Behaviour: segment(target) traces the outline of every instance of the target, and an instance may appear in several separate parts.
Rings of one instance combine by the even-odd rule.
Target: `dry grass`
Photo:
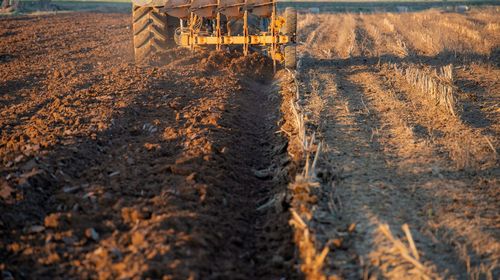
[[[366,16],[364,20],[373,25],[379,28],[381,35],[389,35],[392,39],[390,44],[385,44],[386,46],[395,45],[402,49],[407,49],[409,45],[417,54],[436,55],[442,52],[447,51],[457,53],[491,54],[495,47],[499,45],[499,40],[498,36],[494,34],[496,29],[500,26],[497,19],[492,19],[493,15],[488,16],[488,21],[483,26],[481,23],[470,21],[465,15],[455,14],[447,14],[444,16],[440,11],[432,10],[424,13],[396,14],[391,13],[384,15],[382,22],[379,16],[373,15]],[[366,29],[372,34],[377,34],[368,28]],[[397,55],[398,51],[394,49]]]
[[[430,274],[427,267],[424,266],[419,260],[419,254],[414,242],[408,225],[404,224],[402,227],[407,239],[408,245],[405,245],[402,241],[395,237],[393,235],[388,224],[381,224],[379,227],[379,231],[383,233],[387,239],[391,242],[393,246],[390,250],[393,254],[398,254],[406,261],[412,264],[420,273],[419,278],[424,279],[430,279]]]
[[[433,31],[429,30],[425,22],[432,20],[430,17],[425,14],[421,15],[409,14],[387,14],[387,20],[395,29],[395,34],[401,34],[401,38],[394,38],[403,42],[407,45],[411,45],[413,49],[419,49],[423,54],[434,55],[438,53],[440,49],[439,44],[439,35],[435,36],[439,31],[435,30]],[[411,21],[411,25],[407,23]]]
[[[454,116],[457,116],[457,101],[454,92],[452,66],[450,65],[442,67],[438,69],[433,69],[421,67],[415,65],[399,66],[396,64],[389,64],[389,68],[393,69],[395,73],[401,76],[424,97],[428,98],[430,102],[442,108]]]
[[[309,205],[316,203],[316,198],[311,189],[318,187],[320,185],[316,181],[316,167],[319,157],[321,149],[321,143],[317,143],[315,132],[308,136],[304,123],[304,109],[298,102],[300,98],[299,83],[295,73],[290,73],[288,79],[292,82],[294,86],[283,91],[285,96],[284,100],[289,100],[289,106],[285,106],[284,117],[293,129],[293,133],[289,133],[290,139],[289,152],[296,161],[302,171],[296,173],[295,178],[289,185],[289,190],[293,194],[292,207],[290,208],[291,216],[290,224],[294,229],[294,239],[300,254],[300,268],[307,279],[327,279],[322,270],[325,259],[329,251],[329,244],[325,245],[320,251],[316,249],[314,237],[311,233],[307,222],[312,219],[312,215]],[[298,146],[301,152],[296,152]]]
[[[428,141],[421,141],[415,133],[414,128],[419,125],[419,121],[412,115],[407,113],[412,109],[411,105],[407,103],[401,93],[395,91],[384,83],[383,77],[368,71],[364,71],[350,77],[352,82],[361,85],[362,91],[361,103],[364,109],[366,117],[374,117],[378,116],[383,121],[375,127],[371,128],[371,133],[370,142],[394,147],[399,157],[409,159],[399,162],[400,168],[412,164],[415,157],[424,158],[432,157],[432,150],[429,146]]]
[[[312,32],[308,33],[300,33],[298,34],[298,38],[299,42],[305,42],[309,44],[314,41],[319,32],[318,26],[322,24],[324,16],[320,15],[304,14],[299,14],[299,19],[297,28],[299,29],[297,30],[312,30]]]
[[[300,14],[297,16],[299,16],[297,25],[297,29],[300,30],[306,30],[311,29],[316,30],[317,27],[322,24],[322,19],[324,18],[320,15],[315,15],[308,13],[304,14]],[[309,34],[307,33],[299,33],[298,36],[299,41],[303,42],[307,40]]]
[[[361,16],[364,28],[366,29],[368,35],[370,36],[374,43],[376,52],[378,55],[385,54],[393,54],[399,57],[403,57],[407,56],[409,52],[407,47],[402,37],[395,29],[394,25],[385,17],[382,23],[376,15],[364,15]]]
[[[454,54],[472,54],[491,55],[500,43],[498,32],[500,28],[499,14],[492,9],[465,15],[450,13],[444,14],[436,9],[424,12],[403,13],[367,14],[304,14],[299,21],[299,30],[304,30],[299,35],[299,40],[304,43],[310,48],[316,49],[326,57],[348,58],[359,55],[358,49],[364,46],[357,46],[357,41],[362,42],[362,38],[356,38],[357,34],[356,28],[361,28],[362,32],[366,32],[375,45],[374,49],[368,48],[371,54],[383,54],[388,53],[403,57],[414,54],[432,56],[447,52]]]
[[[338,36],[336,42],[329,42],[334,44],[334,49],[337,56],[341,58],[347,58],[351,56],[354,52],[356,45],[356,36],[355,32],[356,24],[355,16],[352,14],[346,14],[342,16],[341,21],[342,24],[337,26],[338,30]]]
[[[303,47],[306,76],[300,81],[307,84],[304,98],[305,108],[297,108],[293,114],[297,129],[318,127],[318,135],[308,135],[307,131],[299,133],[302,147],[302,170],[290,188],[297,197],[293,205],[296,239],[303,262],[301,268],[310,279],[319,279],[326,274],[367,277],[420,279],[446,277],[492,279],[498,270],[497,230],[492,219],[498,207],[494,205],[498,183],[482,184],[497,172],[498,114],[498,81],[494,77],[497,71],[495,48],[500,45],[500,24],[499,9],[483,13],[470,12],[462,14],[433,11],[399,14],[343,14],[321,15],[322,24],[304,32],[310,40]],[[341,215],[344,222],[347,209],[364,231],[360,230],[356,244],[345,252],[360,250],[360,260],[346,263],[342,253],[328,253],[322,246],[328,243],[339,221],[334,219]],[[325,138],[323,161],[332,161],[332,173],[340,178],[336,188],[316,188],[314,184],[314,145],[307,149],[313,138]],[[427,234],[427,222],[435,221],[444,234],[432,236],[434,232]],[[365,210],[369,218],[373,213],[373,228],[367,227],[365,221],[359,222]],[[326,210],[330,221],[320,224],[310,217],[320,217]],[[345,206],[340,207],[331,189],[338,190]],[[431,213],[425,205],[421,210],[419,202],[433,204]],[[410,224],[416,240],[412,236],[408,227],[398,228],[403,223]],[[390,188],[390,192],[377,195],[379,189]],[[391,224],[394,229],[380,227],[381,222]],[[337,87],[334,93],[328,90],[334,82]],[[375,177],[385,184],[371,184]],[[450,193],[464,194],[458,200]],[[352,177],[342,178],[346,169]],[[342,138],[352,130],[358,133]],[[372,55],[380,56],[379,63],[373,59]],[[336,102],[324,104],[330,98]],[[377,157],[383,158],[385,162],[376,161]],[[323,254],[328,255],[323,265]],[[398,64],[383,63],[390,60]],[[331,148],[333,158],[328,157]],[[314,62],[321,63],[317,69]],[[388,207],[379,207],[386,202]]]
[[[411,103],[410,112],[418,118],[423,126],[428,128],[430,136],[430,142],[442,147],[447,152],[448,156],[455,164],[456,168],[461,169],[487,168],[489,166],[494,166],[496,161],[496,150],[493,142],[486,138],[476,129],[463,122],[461,118],[463,112],[454,94],[455,87],[448,88],[454,75],[449,66],[440,69],[424,68],[412,65],[395,65],[390,63],[382,65],[381,72],[385,77],[390,77],[388,86],[392,87]],[[422,75],[416,77],[411,75]]]

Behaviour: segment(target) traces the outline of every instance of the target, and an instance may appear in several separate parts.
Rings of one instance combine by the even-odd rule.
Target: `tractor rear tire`
[[[153,55],[166,50],[173,46],[173,34],[175,30],[175,18],[171,17],[164,13],[159,12],[159,8],[137,6],[133,5],[133,32],[134,54],[136,63],[140,64],[148,62]]]
[[[292,70],[295,70],[297,66],[297,62],[296,45],[287,45],[284,50],[285,62],[284,60],[285,68]]]
[[[297,13],[296,9],[291,7],[287,7],[285,10],[284,15],[285,20],[284,33],[289,36],[295,36],[297,32]]]

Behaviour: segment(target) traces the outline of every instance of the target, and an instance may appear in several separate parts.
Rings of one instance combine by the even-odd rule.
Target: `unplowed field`
[[[461,14],[432,11],[398,14],[299,14],[299,67],[294,77],[284,69],[273,75],[271,60],[256,53],[244,58],[236,51],[189,51],[176,48],[155,59],[154,66],[139,68],[134,65],[129,14],[79,13],[39,16],[19,16],[0,19],[0,270],[4,279],[303,279],[417,278],[496,279],[500,278],[500,203],[498,147],[500,140],[500,13],[496,7]],[[453,90],[453,111],[433,99],[404,75],[418,68],[432,80]],[[443,66],[451,68],[452,78],[438,76]],[[319,155],[312,165],[308,154]],[[305,127],[305,140],[299,136]]]
[[[359,15],[349,14],[303,15],[299,22],[300,37],[303,42],[300,76],[311,128],[324,141],[323,156],[320,166],[328,175],[317,192],[319,202],[311,207],[314,211],[310,226],[314,232],[318,249],[328,246],[332,248],[323,265],[323,273],[353,279],[370,277],[398,279],[435,278],[479,279],[497,279],[500,275],[500,196],[498,151],[500,131],[500,20],[498,7],[461,14],[432,11],[415,13]],[[452,85],[457,107],[455,116],[429,101],[430,92],[423,91],[406,80],[394,67],[401,69],[425,68],[436,69],[451,64],[453,71]],[[418,253],[414,255],[401,226],[408,225]],[[388,225],[393,236],[403,242],[404,249],[388,237],[381,225]],[[345,228],[352,224],[357,225],[354,232],[345,235]]]

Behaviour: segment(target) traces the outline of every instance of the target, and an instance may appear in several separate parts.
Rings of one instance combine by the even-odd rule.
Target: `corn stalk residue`
[[[392,69],[398,74],[404,77],[407,82],[415,89],[428,98],[428,99],[454,116],[457,116],[457,103],[454,91],[453,80],[452,65],[443,66],[438,69],[428,69],[420,68],[414,65],[407,66],[394,64],[389,64],[391,69]]]
[[[294,181],[290,183],[288,188],[293,195],[292,207],[290,208],[291,216],[290,223],[294,230],[294,239],[300,255],[300,269],[304,274],[306,279],[327,279],[322,270],[325,259],[330,250],[327,244],[321,251],[316,249],[314,237],[309,228],[308,222],[312,217],[309,205],[316,203],[316,198],[311,192],[312,188],[318,187],[319,183],[315,179],[315,169],[321,150],[321,143],[317,143],[314,132],[312,135],[307,135],[304,123],[303,109],[297,101],[300,97],[299,90],[299,84],[295,74],[291,74],[295,91],[290,99],[290,110],[292,115],[287,117],[293,122],[296,132],[290,140],[299,144],[301,151],[300,156],[302,172],[297,172]],[[328,279],[334,279],[333,276]]]

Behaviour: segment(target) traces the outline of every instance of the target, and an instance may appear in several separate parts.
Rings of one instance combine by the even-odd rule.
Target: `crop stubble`
[[[500,256],[498,202],[500,193],[498,180],[500,173],[498,166],[499,121],[498,106],[500,89],[498,79],[500,73],[498,50],[500,43],[498,34],[492,36],[491,31],[499,27],[497,7],[476,10],[467,14],[445,13],[434,10],[416,13],[351,15],[339,14],[319,14],[324,27],[330,22],[347,21],[349,28],[339,27],[323,33],[321,43],[306,37],[301,48],[302,58],[299,78],[310,117],[308,124],[324,143],[318,174],[322,186],[315,190],[317,201],[309,206],[316,211],[307,224],[315,233],[316,248],[331,247],[323,268],[324,275],[352,278],[379,277],[397,279],[464,277],[495,279],[499,276],[498,260]],[[428,94],[419,90],[390,67],[434,69],[451,64],[453,71],[453,90],[458,108],[456,116],[434,104]],[[386,226],[410,248],[410,243],[401,227],[408,224],[420,256],[419,264],[411,261],[395,244],[387,235]],[[311,21],[311,15],[303,15],[298,21]],[[353,223],[357,230],[348,234],[346,229]],[[308,29],[301,32],[317,36],[315,30]],[[347,34],[354,34],[355,39],[347,40]],[[322,29],[309,24],[301,24],[306,27]]]

